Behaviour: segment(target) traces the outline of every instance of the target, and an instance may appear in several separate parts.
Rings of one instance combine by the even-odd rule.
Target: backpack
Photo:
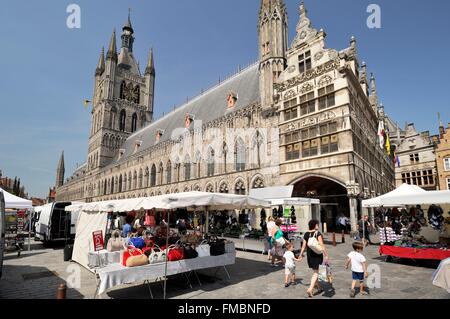
[[[311,236],[311,232],[307,244],[307,245],[311,250],[317,254],[323,254],[323,248],[317,238],[318,232],[315,232],[313,236]]]

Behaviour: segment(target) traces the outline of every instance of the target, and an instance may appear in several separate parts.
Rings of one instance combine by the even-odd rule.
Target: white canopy
[[[18,209],[28,209],[32,208],[32,201],[21,198],[9,193],[6,191],[0,188],[0,192],[2,192],[4,196],[5,202],[5,208]]]
[[[148,210],[152,209],[161,210],[167,210],[183,208],[189,209],[204,208],[219,210],[266,207],[270,207],[270,203],[266,201],[252,198],[247,196],[240,195],[194,192],[188,192],[186,193],[169,194],[144,198],[118,200],[81,204],[77,204],[66,207],[66,210],[71,211],[100,212],[114,212],[137,211],[143,209]]]
[[[450,204],[450,191],[426,191],[419,187],[418,186],[403,184],[394,191],[372,199],[362,201],[363,207],[392,207],[410,205]]]
[[[283,199],[269,199],[270,203],[271,201],[272,206],[277,206],[281,205],[284,206],[299,206],[310,205],[314,204],[318,205],[320,204],[320,200],[318,199],[304,198],[287,198]]]

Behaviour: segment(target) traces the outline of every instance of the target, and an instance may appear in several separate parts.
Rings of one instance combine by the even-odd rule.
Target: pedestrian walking
[[[310,286],[307,292],[308,297],[311,298],[314,296],[314,288],[317,288],[317,295],[324,291],[323,290],[318,281],[319,269],[320,265],[321,265],[328,260],[328,253],[324,244],[323,235],[319,231],[319,221],[315,220],[311,220],[309,223],[309,231],[305,233],[302,247],[300,255],[300,261],[304,258],[305,249],[307,253],[307,259],[309,268],[313,270],[313,273]]]
[[[283,259],[285,266],[285,288],[287,288],[291,285],[296,285],[296,266],[295,262],[297,261],[300,262],[301,260],[296,258],[293,252],[294,248],[294,246],[290,243],[286,245],[286,251],[284,255],[283,254]]]
[[[353,247],[354,251],[348,254],[347,259],[345,265],[345,269],[348,269],[351,264],[352,276],[352,284],[351,288],[350,297],[354,298],[356,294],[356,285],[359,281],[360,289],[360,295],[366,295],[364,288],[364,281],[368,276],[366,259],[362,253],[364,246],[361,242],[354,242]]]
[[[361,239],[363,242],[364,246],[373,245],[372,241],[371,243],[370,234],[371,228],[372,228],[367,215],[364,215],[358,223],[358,227],[359,235]]]
[[[276,227],[275,220],[271,215],[268,219],[267,228],[267,238],[269,245],[268,244],[269,249],[268,256],[269,260],[271,260],[271,251],[273,247],[273,245],[272,241],[273,237],[272,236]]]

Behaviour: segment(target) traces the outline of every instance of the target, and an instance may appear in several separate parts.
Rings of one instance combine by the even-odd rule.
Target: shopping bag
[[[196,250],[198,254],[198,257],[209,257],[210,255],[210,247],[207,241],[203,241],[200,245],[196,247]]]
[[[183,248],[184,250],[184,258],[187,259],[194,259],[198,257],[198,253],[191,245],[186,244]]]
[[[328,280],[327,271],[327,266],[324,264],[323,264],[319,266],[319,280],[325,282],[329,281]]]
[[[148,259],[146,255],[142,254],[143,255],[134,256],[130,256],[126,261],[126,267],[137,267],[146,265],[149,263]]]

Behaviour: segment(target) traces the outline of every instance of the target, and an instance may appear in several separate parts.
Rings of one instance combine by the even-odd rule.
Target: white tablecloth
[[[137,282],[150,281],[155,280],[159,278],[163,278],[165,274],[165,263],[161,263],[138,267],[128,268],[120,264],[111,264],[103,268],[96,270],[100,280],[98,295],[102,294],[106,291],[116,286]],[[172,262],[168,262],[167,271],[168,276],[190,272],[191,271],[219,267],[235,264],[236,252],[218,256],[213,256],[191,259]]]

